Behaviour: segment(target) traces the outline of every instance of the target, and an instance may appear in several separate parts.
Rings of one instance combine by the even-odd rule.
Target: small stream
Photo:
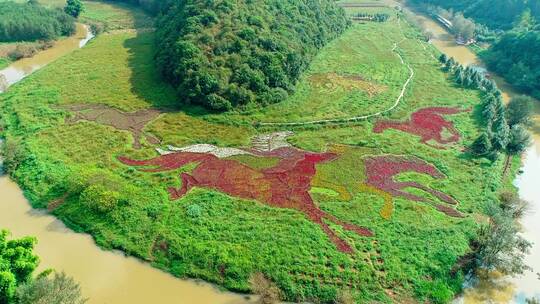
[[[81,284],[83,295],[89,299],[89,304],[107,303],[114,304],[158,303],[199,304],[240,304],[251,303],[242,295],[220,291],[212,285],[192,280],[182,280],[174,277],[134,258],[126,257],[119,251],[105,251],[97,247],[90,235],[73,232],[60,221],[45,211],[32,209],[19,187],[6,176],[0,176],[0,229],[9,229],[12,233],[12,237],[35,236],[39,240],[35,250],[41,261],[39,271],[51,268],[57,271],[63,271]],[[93,36],[84,25],[78,23],[76,35],[56,42],[52,48],[43,51],[31,58],[25,58],[0,71],[8,85],[12,85],[37,70],[72,51],[84,46]]]

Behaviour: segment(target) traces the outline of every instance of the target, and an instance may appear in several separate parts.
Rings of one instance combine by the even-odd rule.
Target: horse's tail
[[[388,129],[398,129],[403,128],[406,123],[406,122],[393,121],[387,120],[380,120],[376,122],[374,127],[373,130],[374,133],[381,133]]]

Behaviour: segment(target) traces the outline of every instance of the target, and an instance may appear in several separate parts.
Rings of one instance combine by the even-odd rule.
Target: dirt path
[[[370,114],[359,116],[344,118],[329,119],[308,121],[304,122],[259,122],[258,125],[261,126],[298,126],[313,125],[331,123],[337,124],[338,123],[342,123],[353,122],[367,119],[373,117],[380,116],[389,112],[396,108],[402,100],[407,89],[415,74],[415,73],[411,65],[405,62],[403,57],[397,50],[399,45],[407,39],[404,34],[401,24],[400,18],[398,16],[398,25],[401,32],[404,38],[398,42],[396,42],[391,50],[399,58],[402,65],[406,65],[410,73],[408,78],[403,85],[400,93],[396,100],[392,106],[382,111]]]

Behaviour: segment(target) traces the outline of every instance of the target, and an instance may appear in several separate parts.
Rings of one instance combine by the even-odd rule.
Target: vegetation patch
[[[53,40],[60,36],[67,36],[72,35],[75,31],[75,19],[59,10],[48,9],[38,4],[26,3],[28,4],[22,4],[11,2],[0,2],[0,42],[28,41],[43,40]]]
[[[152,135],[143,131],[146,125],[159,116],[161,112],[157,110],[147,109],[134,112],[125,112],[103,105],[96,104],[92,105],[76,105],[64,106],[63,108],[71,111],[75,114],[65,121],[70,124],[76,123],[82,120],[95,122],[104,125],[111,126],[119,130],[129,131],[133,137],[133,146],[136,150],[141,148],[141,140],[144,134],[144,136],[149,143],[155,145],[160,143],[159,139]]]
[[[370,98],[386,90],[386,86],[377,85],[365,80],[362,76],[356,75],[341,75],[334,73],[328,73],[324,74],[314,74],[309,77],[314,86],[320,89],[333,90],[338,90],[340,89],[348,91],[357,90],[365,91]]]

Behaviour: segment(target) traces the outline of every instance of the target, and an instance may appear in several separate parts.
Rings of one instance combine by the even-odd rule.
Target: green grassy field
[[[419,32],[399,19],[393,10],[380,8],[393,16],[388,22],[355,24],[342,36],[323,49],[287,101],[265,108],[240,113],[210,114],[198,108],[178,105],[172,88],[160,81],[153,63],[153,33],[117,32],[105,33],[78,50],[35,73],[0,96],[3,135],[19,150],[18,166],[13,175],[35,207],[45,207],[52,201],[65,197],[65,202],[53,212],[75,230],[91,233],[101,247],[121,249],[177,276],[201,278],[236,291],[249,292],[249,275],[261,271],[274,281],[290,301],[315,300],[330,304],[342,290],[349,290],[359,302],[448,302],[461,288],[463,274],[453,274],[452,269],[459,257],[467,253],[485,204],[496,195],[504,181],[499,181],[503,163],[473,159],[462,151],[478,135],[479,127],[470,112],[448,117],[462,134],[461,141],[445,150],[435,149],[420,143],[417,136],[393,130],[378,134],[371,132],[375,119],[352,124],[295,128],[291,142],[297,147],[311,151],[322,151],[346,144],[339,160],[319,165],[320,173],[331,177],[353,196],[345,201],[329,189],[319,186],[311,192],[321,209],[345,221],[368,227],[375,233],[375,237],[361,237],[335,226],[331,226],[355,248],[352,256],[338,251],[321,229],[297,211],[269,207],[258,202],[238,199],[212,190],[197,188],[178,201],[170,200],[165,186],[180,186],[178,174],[191,168],[164,173],[144,173],[123,165],[114,157],[123,155],[139,158],[156,156],[155,146],[143,140],[142,150],[134,150],[130,133],[90,121],[68,124],[64,119],[72,114],[61,106],[72,104],[103,104],[125,111],[159,108],[165,112],[144,128],[162,140],[162,146],[207,143],[231,147],[247,146],[254,135],[270,131],[256,128],[254,123],[269,121],[304,121],[350,117],[380,111],[393,105],[409,73],[392,50],[394,43],[401,41],[397,50],[414,70],[415,75],[402,101],[386,118],[405,120],[417,109],[430,106],[475,107],[479,102],[478,92],[454,87],[433,57],[438,52],[419,40]],[[447,178],[437,180],[418,174],[402,174],[399,180],[415,180],[451,195],[459,201],[458,210],[467,216],[462,219],[450,218],[429,205],[400,198],[394,198],[394,212],[388,220],[380,216],[383,198],[358,186],[365,180],[362,162],[368,155],[415,155],[436,166]],[[102,10],[88,10],[85,17],[106,21],[120,28],[143,25],[127,22],[130,11],[121,6],[112,11],[103,6]],[[116,204],[106,211],[96,209],[81,199],[81,193],[91,185],[97,185],[100,195],[116,197]],[[360,76],[361,81],[351,82],[341,74]],[[254,166],[265,166],[253,160],[239,160]],[[191,211],[193,205],[200,211],[196,216]]]

